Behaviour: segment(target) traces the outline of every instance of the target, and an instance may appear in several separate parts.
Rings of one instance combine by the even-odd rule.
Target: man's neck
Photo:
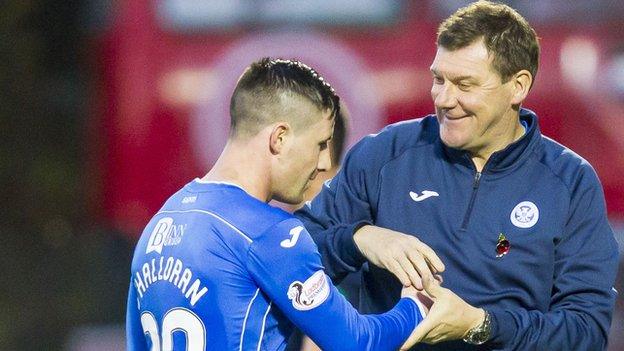
[[[269,192],[269,167],[263,163],[263,157],[250,152],[249,150],[256,150],[253,145],[245,144],[238,142],[229,142],[226,146],[212,168],[201,180],[208,182],[224,182],[236,184],[244,190],[250,195],[264,202],[269,202],[271,195]]]
[[[513,126],[496,137],[494,142],[472,154],[471,158],[476,168],[477,172],[482,172],[485,165],[493,153],[505,149],[509,145],[520,139],[525,133],[525,129],[518,118]]]

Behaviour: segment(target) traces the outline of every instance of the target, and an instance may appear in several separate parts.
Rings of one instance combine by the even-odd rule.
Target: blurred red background
[[[92,132],[96,147],[102,185],[99,189],[98,214],[128,235],[137,236],[144,224],[168,196],[186,182],[205,173],[221,149],[228,127],[227,111],[229,95],[238,76],[248,63],[263,56],[297,57],[315,67],[333,84],[348,106],[353,120],[349,144],[389,123],[425,115],[433,112],[429,90],[431,82],[428,67],[435,53],[435,33],[439,20],[435,6],[426,2],[412,2],[401,5],[401,14],[391,24],[350,26],[314,25],[303,31],[299,27],[287,26],[258,30],[233,24],[228,30],[181,29],[171,25],[164,10],[147,1],[131,1],[119,5],[110,29],[98,39],[99,64],[104,82],[100,97],[104,112]],[[540,69],[534,86],[524,106],[538,112],[543,133],[568,146],[590,161],[597,170],[605,189],[609,214],[612,219],[624,219],[624,188],[620,176],[624,171],[624,117],[621,97],[611,93],[605,77],[611,56],[623,42],[617,34],[617,23],[604,22],[585,25],[559,22],[535,24],[542,46]]]

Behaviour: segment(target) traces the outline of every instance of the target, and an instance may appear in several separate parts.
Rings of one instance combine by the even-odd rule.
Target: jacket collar
[[[527,124],[527,129],[524,135],[518,140],[510,144],[505,148],[492,154],[483,169],[483,173],[495,173],[502,172],[520,164],[531,152],[541,137],[541,133],[539,128],[537,115],[532,111],[521,107],[519,119]],[[453,148],[444,145],[438,136],[439,141],[445,153],[452,162],[461,164],[473,169],[475,168],[469,153],[466,151]]]

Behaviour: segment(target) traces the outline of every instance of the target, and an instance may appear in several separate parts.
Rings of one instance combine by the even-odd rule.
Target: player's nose
[[[331,159],[330,155],[329,148],[324,149],[326,150],[322,150],[319,156],[319,160],[317,166],[317,171],[319,172],[323,172],[328,170],[331,169],[332,164],[331,163]]]

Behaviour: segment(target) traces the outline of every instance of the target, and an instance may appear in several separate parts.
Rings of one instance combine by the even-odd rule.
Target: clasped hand
[[[464,338],[469,331],[484,322],[485,314],[483,310],[472,306],[466,302],[450,290],[442,287],[437,280],[429,278],[423,278],[424,291],[417,292],[415,296],[424,304],[428,307],[428,312],[424,320],[417,326],[401,348],[401,350],[406,350],[418,342],[433,344],[443,341],[460,339]]]
[[[406,350],[417,342],[423,342],[432,344],[447,340],[454,340],[463,338],[473,328],[481,324],[486,316],[482,309],[471,306],[450,290],[441,286],[441,278],[439,274],[445,270],[444,265],[435,252],[428,246],[414,236],[375,226],[368,225],[361,228],[355,233],[354,238],[357,247],[370,263],[387,270],[394,274],[404,286],[402,296],[410,295],[420,300],[428,309],[427,316],[415,329],[400,350]]]

